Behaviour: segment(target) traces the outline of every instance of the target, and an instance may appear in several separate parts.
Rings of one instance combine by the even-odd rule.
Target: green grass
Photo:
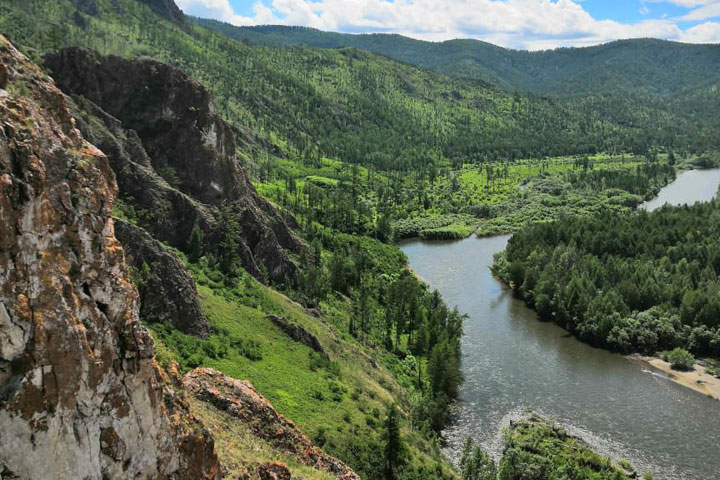
[[[214,368],[234,378],[250,381],[281,413],[295,422],[301,430],[315,440],[329,453],[342,459],[362,473],[367,466],[348,452],[360,449],[377,449],[382,420],[389,405],[396,403],[407,417],[409,413],[410,401],[408,390],[398,382],[413,383],[396,375],[402,374],[402,368],[394,368],[393,373],[383,365],[397,360],[390,353],[383,361],[377,362],[378,352],[363,346],[346,336],[340,334],[333,324],[342,325],[347,321],[347,305],[338,299],[321,307],[328,317],[327,321],[309,315],[297,304],[280,293],[261,284],[246,273],[232,289],[223,285],[214,272],[193,264],[189,264],[198,285],[202,308],[214,331],[208,340],[203,341],[157,324],[149,325],[157,344],[157,356],[162,365],[177,360],[184,370],[197,366]],[[456,478],[437,447],[409,428],[409,420],[404,420],[403,433],[410,448],[410,471],[441,471],[445,478]],[[267,318],[268,312],[286,317],[316,336],[329,356],[329,361],[322,360],[312,349],[289,338]],[[248,438],[237,438],[220,419],[215,419],[222,427],[218,439],[221,454],[249,460],[245,452],[235,450],[228,441],[243,450]],[[207,345],[224,342],[227,351],[218,355],[209,355]],[[260,448],[257,458],[268,459],[267,449]],[[247,345],[252,346],[259,355],[246,355]],[[211,418],[220,412],[205,411]]]

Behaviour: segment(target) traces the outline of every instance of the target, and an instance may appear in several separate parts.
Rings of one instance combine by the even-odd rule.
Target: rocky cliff
[[[176,68],[151,60],[128,60],[112,56],[103,56],[77,47],[46,56],[45,62],[58,84],[66,93],[76,95],[79,126],[85,135],[109,155],[122,193],[127,193],[136,208],[146,213],[141,226],[159,239],[181,249],[186,248],[191,229],[197,224],[205,231],[206,248],[212,250],[222,243],[223,227],[216,214],[220,206],[229,206],[239,224],[238,253],[245,269],[260,278],[266,275],[277,281],[294,276],[295,268],[290,256],[302,248],[301,243],[275,208],[255,191],[235,154],[236,145],[232,129],[220,117],[210,95],[204,87]]]
[[[165,249],[161,243],[154,239],[141,228],[120,220],[115,220],[115,232],[125,250],[128,264],[134,267],[139,283],[138,288],[141,297],[140,310],[141,318],[153,321],[172,324],[176,328],[184,333],[206,338],[210,331],[210,326],[200,307],[199,296],[194,281],[182,262],[175,254]]]
[[[340,480],[360,480],[360,477],[341,461],[325,453],[317,447],[289,420],[277,412],[273,406],[248,382],[232,379],[215,370],[207,368],[200,368],[187,373],[183,379],[183,384],[187,391],[201,401],[209,403],[215,408],[230,415],[232,421],[241,422],[249,426],[255,436],[267,442],[278,452],[282,452],[302,464],[319,471],[328,473]],[[254,470],[259,478],[291,478],[287,468],[278,463],[256,465]]]
[[[5,478],[137,478],[218,478],[221,474],[211,438],[192,417],[180,391],[155,364],[152,339],[138,321],[137,292],[129,280],[122,249],[115,237],[110,212],[118,188],[106,156],[82,137],[75,125],[64,96],[42,72],[18,52],[7,40],[0,36],[0,477]]]

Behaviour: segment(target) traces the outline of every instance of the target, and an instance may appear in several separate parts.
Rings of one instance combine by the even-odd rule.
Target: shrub
[[[695,359],[688,351],[681,348],[675,348],[675,349],[663,355],[663,359],[671,364],[671,368],[677,370],[688,371],[693,369],[695,363]]]

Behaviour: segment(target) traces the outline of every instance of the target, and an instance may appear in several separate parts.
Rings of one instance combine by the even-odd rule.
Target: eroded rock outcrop
[[[157,322],[169,323],[182,332],[204,338],[210,333],[210,325],[201,310],[198,293],[194,281],[182,262],[177,256],[166,249],[141,228],[117,219],[115,223],[116,236],[125,249],[128,264],[134,267],[142,282],[140,293],[140,310],[141,318]]]
[[[266,399],[256,391],[250,383],[230,378],[215,370],[207,368],[201,368],[192,371],[185,375],[183,382],[185,389],[202,401],[210,403],[220,410],[229,413],[232,417],[249,425],[255,435],[265,440],[275,448],[294,457],[301,463],[330,473],[343,480],[358,480],[361,478],[341,461],[328,455],[313,445],[309,438],[300,432],[293,422],[280,415]],[[270,476],[262,478],[286,478],[281,476],[274,477]]]
[[[210,95],[203,86],[193,80],[182,70],[151,60],[128,60],[76,48],[62,50],[45,58],[53,76],[66,93],[82,96],[97,107],[94,109],[88,102],[82,108],[100,122],[80,122],[84,133],[92,137],[93,129],[120,148],[101,147],[110,157],[124,195],[125,185],[131,186],[133,178],[122,179],[125,172],[136,177],[150,175],[140,183],[166,181],[161,191],[165,221],[148,222],[141,225],[159,239],[179,248],[185,248],[190,232],[196,223],[205,230],[208,245],[219,245],[222,225],[214,225],[212,217],[206,214],[221,205],[231,205],[242,232],[237,241],[244,268],[258,278],[264,269],[272,280],[295,276],[294,264],[288,253],[298,252],[303,245],[274,207],[256,192],[235,154],[234,131],[220,117]],[[138,208],[152,213],[159,201],[149,201],[138,187],[126,189]],[[142,147],[143,153],[136,148],[135,133]],[[178,193],[168,194],[167,187]]]
[[[117,189],[112,171],[104,154],[85,140],[75,126],[64,96],[42,72],[0,36],[0,472],[7,477],[100,479],[111,478],[157,479],[219,478],[220,471],[211,436],[192,418],[180,392],[155,363],[153,341],[138,320],[137,291],[130,283],[122,249],[115,237],[110,213]]]
[[[271,314],[266,317],[289,337],[295,341],[303,344],[314,350],[316,352],[327,358],[328,357],[322,346],[316,336],[306,330],[300,325],[291,321],[285,317],[281,317],[276,315]]]

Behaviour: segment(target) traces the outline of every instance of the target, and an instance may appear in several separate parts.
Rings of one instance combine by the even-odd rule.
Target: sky
[[[473,38],[516,49],[538,50],[562,47],[595,45],[618,39],[649,37],[692,43],[720,43],[720,0],[175,0],[185,13],[206,18],[212,18],[240,26],[274,24],[307,26],[323,30],[350,33],[396,33],[423,40],[440,41],[458,38]]]

